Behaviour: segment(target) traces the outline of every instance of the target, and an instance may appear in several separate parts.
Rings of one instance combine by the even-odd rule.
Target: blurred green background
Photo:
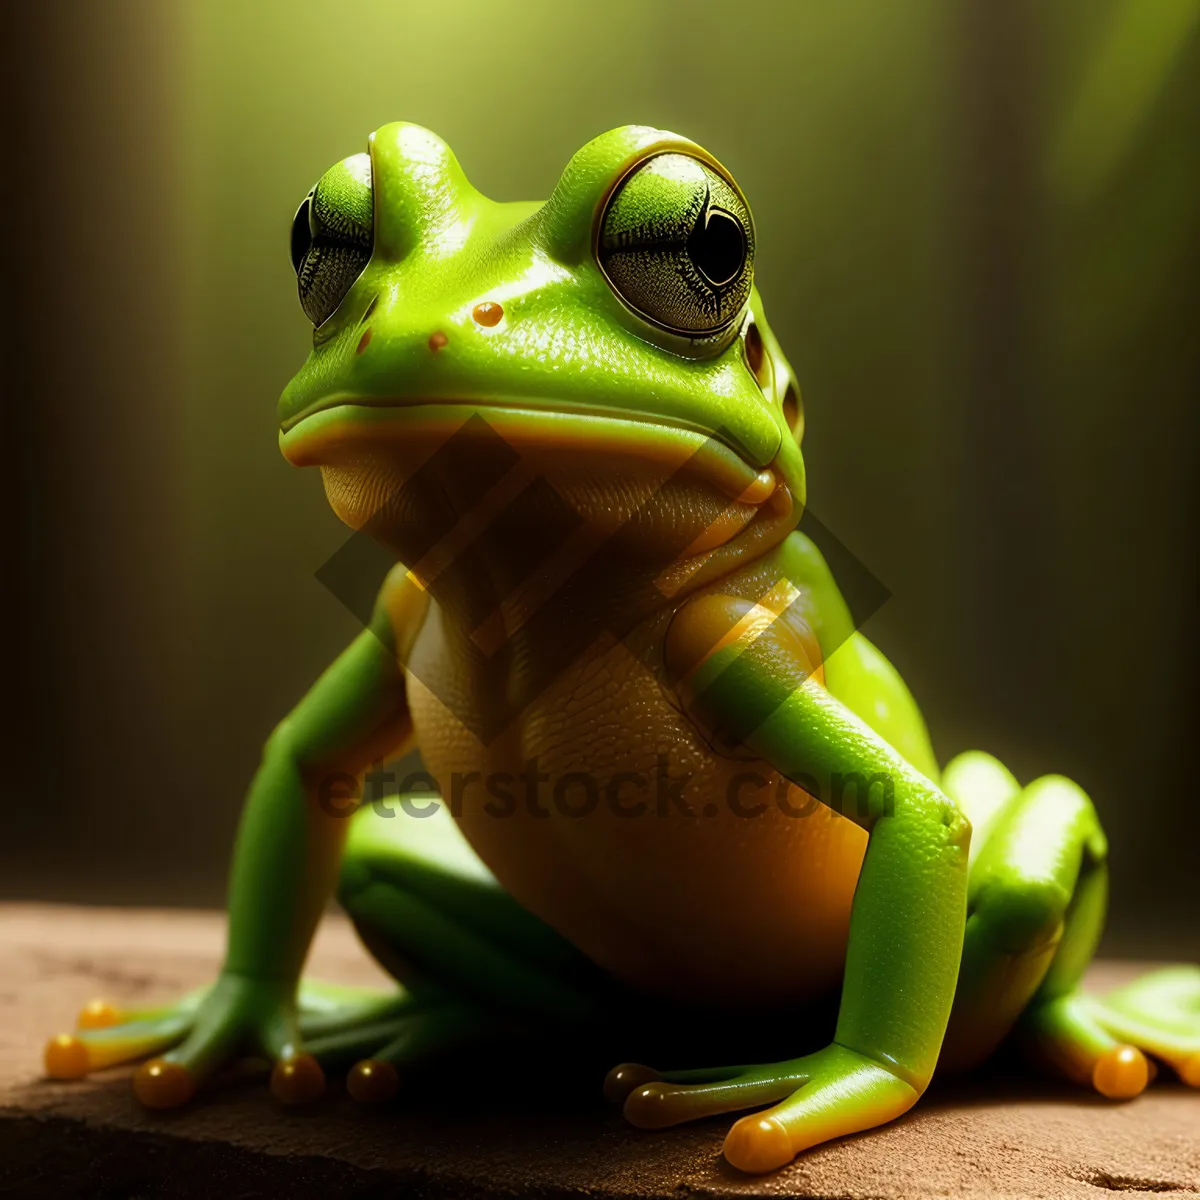
[[[288,468],[275,447],[274,400],[309,346],[286,249],[291,214],[320,173],[393,118],[422,122],[449,141],[476,186],[499,198],[545,197],[574,149],[602,130],[631,121],[666,126],[700,141],[732,169],[756,211],[759,288],[805,393],[811,508],[893,593],[866,628],[901,668],[923,705],[942,759],[970,745],[994,750],[1023,777],[1060,769],[1092,791],[1114,843],[1110,952],[1200,953],[1200,782],[1195,767],[1196,590],[1200,220],[1200,4],[1195,0],[916,0],[566,3],[562,0],[313,3],[113,2],[6,6],[7,162],[6,611],[10,695],[0,886],[8,896],[114,902],[218,903],[241,796],[266,733],[357,627],[313,573],[347,536],[327,507],[318,478]]]

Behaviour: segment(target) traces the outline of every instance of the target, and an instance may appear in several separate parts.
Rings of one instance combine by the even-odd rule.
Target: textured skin
[[[562,674],[498,744],[485,748],[436,697],[471,688],[463,664],[447,647],[440,622],[431,622],[416,644],[409,700],[424,761],[439,781],[462,771],[518,776],[531,756],[553,780],[579,770],[604,783],[620,772],[643,776],[648,785],[625,787],[626,802],[655,810],[657,777],[690,778],[680,800],[700,813],[708,803],[717,810],[711,817],[621,817],[602,806],[585,819],[573,819],[549,805],[547,818],[534,817],[522,804],[509,819],[488,816],[482,784],[466,793],[459,825],[505,889],[597,962],[631,985],[707,1003],[799,1004],[835,986],[841,974],[853,892],[867,837],[852,821],[822,807],[803,819],[786,817],[776,801],[781,786],[795,810],[812,808],[805,795],[770,768],[735,792],[742,809],[765,808],[761,818],[740,817],[726,804],[732,778],[747,771],[747,762],[717,755],[696,734],[695,726],[623,645],[608,645]],[[661,638],[662,618],[652,618],[636,635],[643,639]],[[754,930],[753,954],[747,954],[747,930]]]
[[[302,302],[317,320],[312,355],[279,400],[280,447],[292,463],[319,466],[333,510],[397,557],[368,627],[270,736],[248,797],[231,876],[229,954],[213,989],[149,1014],[96,1012],[47,1048],[47,1072],[62,1078],[147,1054],[134,1088],[148,1106],[178,1105],[230,1058],[249,1048],[274,1059],[271,1088],[285,1104],[312,1101],[325,1086],[321,1064],[353,1056],[352,1091],[454,1049],[512,1029],[577,1045],[598,1038],[690,1031],[699,1069],[615,1068],[604,1090],[647,1129],[769,1105],[729,1129],[725,1157],[744,1171],[769,1172],[811,1145],[891,1120],[915,1104],[938,1064],[974,1066],[1012,1029],[1043,1064],[1114,1098],[1135,1095],[1149,1079],[1146,1051],[1200,1085],[1200,971],[1163,971],[1102,1002],[1077,990],[1104,920],[1106,844],[1090,799],[1057,777],[1020,787],[997,761],[976,752],[938,769],[917,705],[888,660],[859,634],[817,549],[795,530],[805,499],[800,393],[752,286],[754,239],[748,209],[719,162],[682,137],[638,126],[610,131],[576,153],[546,204],[497,204],[471,188],[445,142],[402,122],[377,131],[368,149],[323,176],[292,234]],[[366,996],[297,982],[313,930],[335,888],[368,945],[405,986],[393,996]],[[347,821],[364,771],[416,743],[456,820],[380,819],[372,805]],[[599,802],[580,817],[531,787],[544,816],[509,794],[531,763],[553,792],[645,780],[636,817]],[[710,1062],[740,1023],[769,1038],[768,1061],[733,1067]],[[839,1003],[833,1043],[819,1022],[820,1000]]]

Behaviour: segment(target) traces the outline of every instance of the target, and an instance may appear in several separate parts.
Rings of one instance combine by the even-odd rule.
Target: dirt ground
[[[282,1110],[258,1082],[242,1082],[204,1096],[182,1113],[155,1114],[139,1109],[120,1068],[74,1084],[40,1079],[41,1046],[49,1035],[69,1027],[82,1003],[96,994],[132,1004],[168,998],[211,978],[220,963],[224,917],[214,912],[91,909],[11,904],[0,908],[0,1190],[3,1196],[441,1197],[625,1197],[804,1196],[845,1199],[938,1196],[1022,1200],[1146,1193],[1200,1197],[1200,1093],[1161,1081],[1133,1103],[1113,1104],[1073,1089],[1010,1074],[934,1088],[914,1111],[886,1128],[816,1149],[772,1177],[747,1179],[724,1164],[719,1147],[730,1117],[654,1134],[631,1129],[599,1100],[513,1102],[480,1078],[463,1079],[461,1096],[363,1110],[336,1085],[308,1112]],[[330,918],[322,927],[309,973],[344,982],[383,982],[344,921]],[[1101,989],[1128,976],[1133,964],[1106,963],[1095,967],[1088,984]]]

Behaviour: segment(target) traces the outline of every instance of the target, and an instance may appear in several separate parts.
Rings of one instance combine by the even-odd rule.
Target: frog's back
[[[605,968],[632,986],[701,1003],[771,1004],[808,1000],[837,987],[843,967],[851,903],[867,840],[863,829],[808,796],[763,763],[716,754],[630,644],[660,642],[665,621],[652,619],[623,643],[610,642],[559,670],[551,684],[517,716],[507,731],[486,746],[454,713],[473,688],[460,656],[449,651],[436,610],[413,651],[409,701],[426,764],[446,795],[457,790],[456,818],[468,840],[507,891]]]

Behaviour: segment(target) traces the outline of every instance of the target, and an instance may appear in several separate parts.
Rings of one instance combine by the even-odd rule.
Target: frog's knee
[[[1026,876],[1013,872],[1005,872],[988,880],[975,897],[972,916],[982,927],[988,942],[995,948],[1008,954],[1024,954],[1050,945],[1058,941],[1062,933],[1064,917],[1071,896],[1057,881]]]

